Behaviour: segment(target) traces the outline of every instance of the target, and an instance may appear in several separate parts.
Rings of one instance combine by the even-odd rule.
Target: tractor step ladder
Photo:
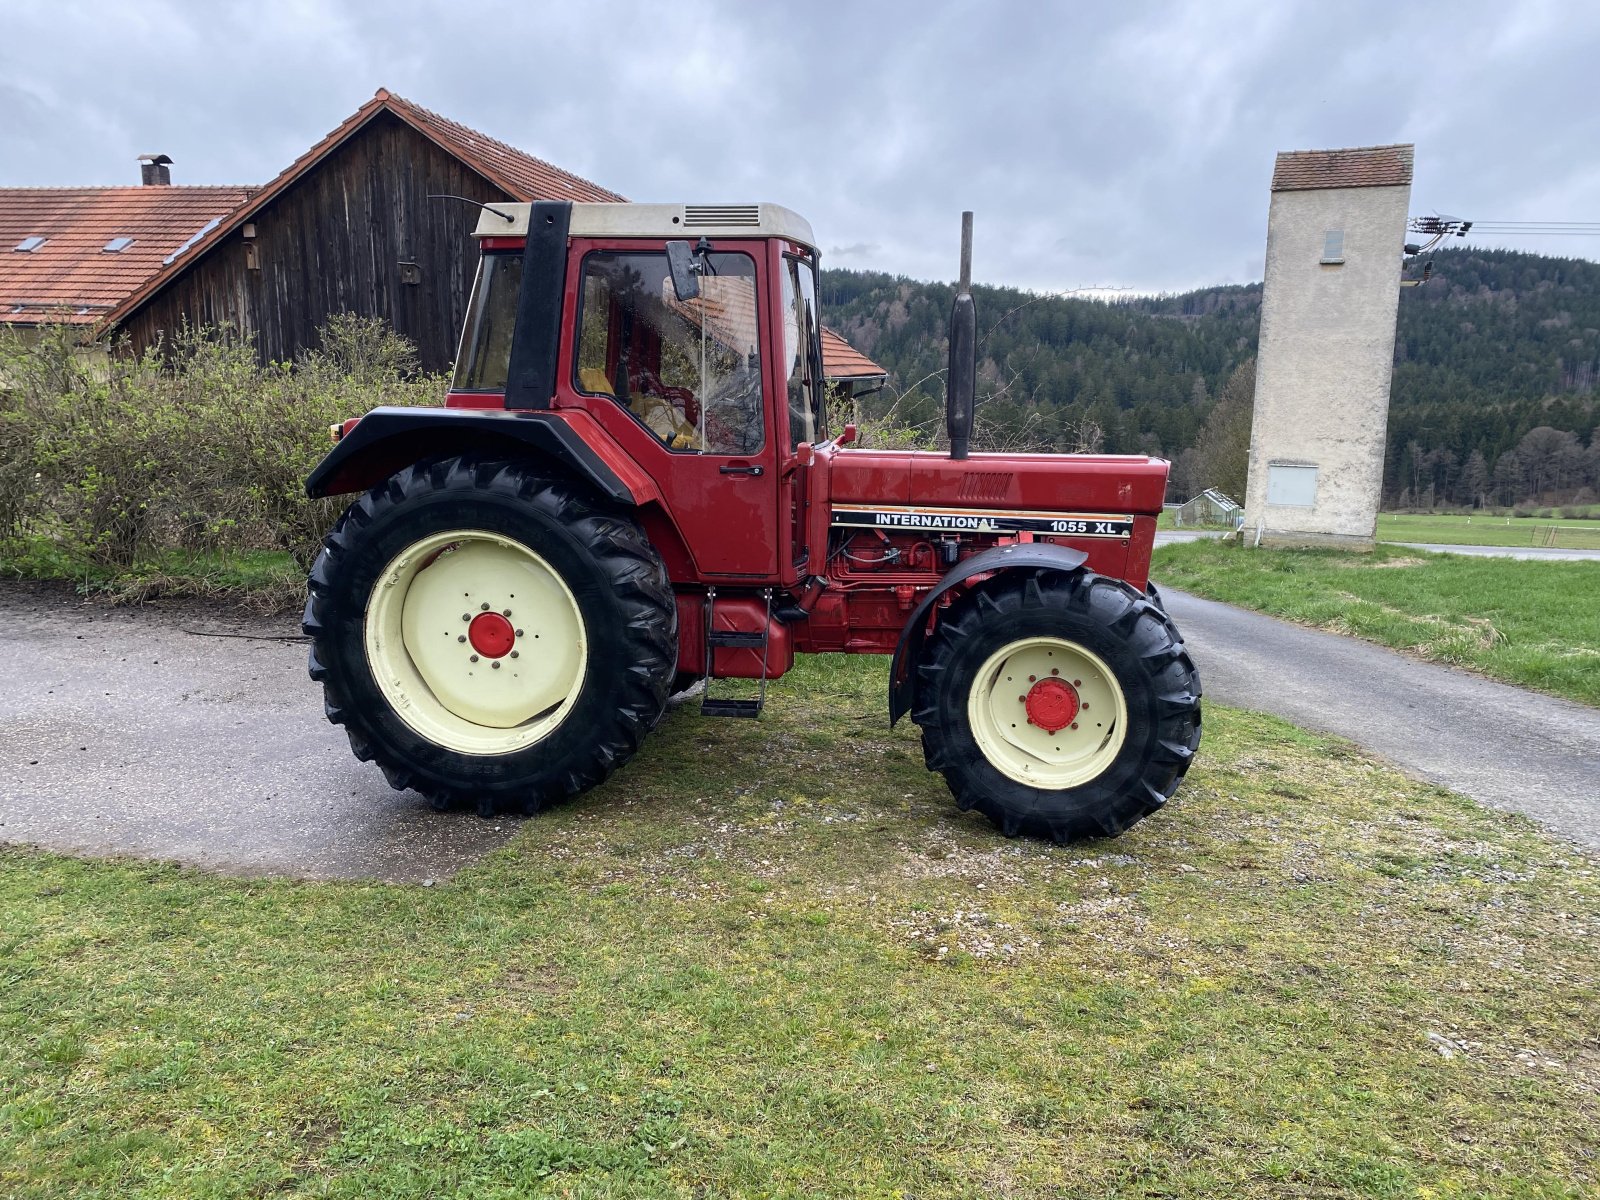
[[[707,588],[705,611],[705,685],[702,695],[701,712],[704,716],[758,718],[764,706],[767,681],[768,650],[772,603],[772,589],[765,589],[766,622],[760,631],[717,630],[714,626],[716,587]],[[714,698],[711,694],[715,650],[719,647],[754,650],[760,648],[762,664],[758,699]]]

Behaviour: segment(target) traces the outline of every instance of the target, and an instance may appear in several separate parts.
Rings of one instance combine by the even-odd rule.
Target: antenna
[[[508,223],[514,223],[515,219],[512,215],[487,203],[471,199],[467,197],[451,194],[429,194],[428,199],[444,199],[453,200],[473,205],[500,217]]]

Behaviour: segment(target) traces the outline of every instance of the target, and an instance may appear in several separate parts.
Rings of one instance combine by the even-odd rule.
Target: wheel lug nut
[[[499,661],[496,661],[491,664],[492,669],[500,669],[501,665]]]
[[[489,611],[490,606],[487,602],[481,603],[481,611]]]
[[[463,643],[467,641],[467,635],[458,635],[458,642]]]
[[[1087,711],[1091,706],[1086,702],[1081,705],[1081,706],[1084,711]]]
[[[464,613],[462,616],[462,620],[465,622],[470,622],[472,618],[471,613]]]
[[[502,611],[502,616],[509,618],[512,614],[511,610],[508,608],[503,610]]]
[[[1036,681],[1037,677],[1031,674],[1028,678],[1030,683]]]
[[[475,663],[479,661],[479,656],[475,654],[470,657],[469,661]]]
[[[1077,722],[1072,722],[1070,728],[1075,730],[1079,727]]]
[[[524,636],[524,631],[521,629],[515,629],[515,637],[520,637]]]
[[[1081,679],[1074,679],[1072,684],[1076,687],[1081,687],[1082,683]]]
[[[1026,703],[1026,696],[1020,696],[1019,694],[1018,701],[1020,703]]]
[[[1058,676],[1060,673],[1058,668],[1052,668],[1051,672],[1052,676]]]
[[[519,657],[519,653],[517,650],[513,650],[509,653],[511,658],[515,658]]]

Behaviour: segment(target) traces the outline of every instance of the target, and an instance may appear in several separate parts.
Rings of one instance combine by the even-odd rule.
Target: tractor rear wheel
[[[1163,611],[1128,584],[1089,572],[998,575],[972,591],[941,620],[919,667],[913,718],[921,728],[927,766],[943,774],[961,809],[978,808],[1010,837],[1024,832],[1057,840],[1116,835],[1163,805],[1175,790],[1200,743],[1200,679],[1175,628]]]
[[[442,808],[466,803],[485,815],[500,811],[532,811],[593,787],[631,757],[662,714],[677,655],[676,608],[664,566],[633,519],[597,507],[572,485],[516,461],[468,455],[423,463],[404,470],[356,501],[338,521],[311,571],[303,627],[312,640],[309,673],[324,686],[328,720],[345,727],[356,757],[377,762],[395,789],[416,789]]]

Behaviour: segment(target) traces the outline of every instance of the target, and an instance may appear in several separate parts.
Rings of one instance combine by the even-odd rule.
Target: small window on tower
[[[1326,230],[1324,236],[1324,243],[1322,255],[1320,260],[1321,264],[1335,265],[1344,263],[1344,232],[1340,230]]]
[[[1315,507],[1318,470],[1317,465],[1297,463],[1269,463],[1268,472],[1266,503],[1272,506]]]

